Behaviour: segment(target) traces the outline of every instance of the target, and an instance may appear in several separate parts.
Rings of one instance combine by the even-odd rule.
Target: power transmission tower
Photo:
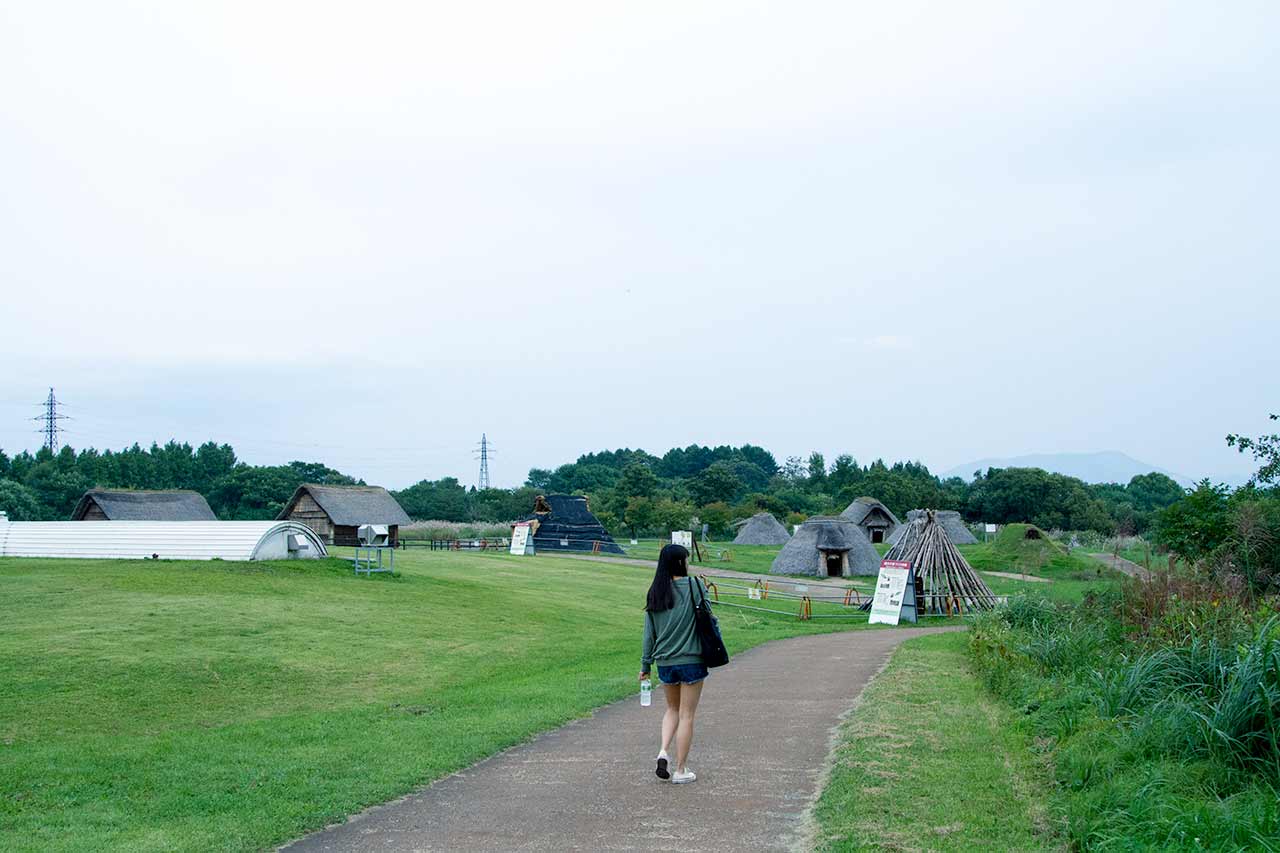
[[[68,416],[58,413],[59,403],[55,396],[53,387],[51,387],[47,398],[43,405],[43,413],[31,420],[42,422],[42,427],[37,431],[44,435],[44,446],[52,453],[56,453],[58,448],[58,434],[64,431],[59,425],[60,421],[68,419]]]
[[[483,490],[491,488],[488,459],[490,455],[497,452],[487,440],[487,435],[482,432],[482,439],[478,446],[477,457],[480,461],[479,477],[477,486],[478,490]]]

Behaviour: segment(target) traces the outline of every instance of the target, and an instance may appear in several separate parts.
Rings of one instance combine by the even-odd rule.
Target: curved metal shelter
[[[307,525],[291,521],[89,521],[67,522],[0,522],[0,557],[45,557],[49,558],[227,560],[234,561],[304,559],[328,556],[326,546]]]

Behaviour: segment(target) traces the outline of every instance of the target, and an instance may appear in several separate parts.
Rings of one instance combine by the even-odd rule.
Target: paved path
[[[1121,572],[1136,578],[1147,579],[1149,572],[1143,567],[1133,562],[1110,553],[1095,553],[1090,556]]]
[[[1009,579],[1030,582],[1050,583],[1051,579],[1039,577],[1031,575],[999,571],[987,571],[983,570],[982,574],[994,576]]]
[[[333,851],[618,851],[665,849],[685,851],[744,851],[787,850],[803,843],[807,810],[816,795],[837,722],[901,640],[946,629],[915,628],[845,632],[776,641],[741,654],[709,680],[701,703],[690,766],[699,775],[695,784],[679,786],[661,782],[652,774],[663,704],[660,690],[648,709],[632,697],[491,758],[395,802],[375,808],[286,847],[294,853]]]

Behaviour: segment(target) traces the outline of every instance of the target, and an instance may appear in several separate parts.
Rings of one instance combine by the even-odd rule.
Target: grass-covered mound
[[[396,554],[397,576],[354,577],[343,559],[266,563],[0,559],[0,850],[260,850],[440,777],[636,690],[644,596],[652,569],[539,556],[535,558],[418,550]],[[807,621],[725,608],[719,616],[731,652],[778,637],[858,627],[867,622],[829,619]]]
[[[1182,584],[1176,589],[1128,581],[1125,591],[1069,606],[1028,599],[1016,599],[1010,607],[979,618],[970,633],[970,655],[990,688],[1021,713],[1024,724],[1051,764],[1057,782],[1056,811],[1064,816],[1074,850],[1274,850],[1280,825],[1280,618],[1242,602],[1224,599],[1216,589]]]
[[[1096,579],[1115,574],[1079,549],[1070,552],[1038,527],[1028,524],[1007,524],[988,542],[959,547],[972,566],[978,570],[1022,573],[1043,577],[1082,580]]]

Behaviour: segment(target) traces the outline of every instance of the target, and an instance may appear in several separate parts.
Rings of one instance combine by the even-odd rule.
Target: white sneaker
[[[671,775],[671,783],[680,784],[690,783],[696,780],[696,774],[688,770],[682,771],[677,771]]]

